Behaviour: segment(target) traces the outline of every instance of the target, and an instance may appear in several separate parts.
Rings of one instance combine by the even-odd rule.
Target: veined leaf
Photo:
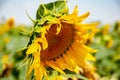
[[[41,4],[38,9],[36,14],[36,18],[37,20],[42,18],[43,17],[47,16],[48,15],[52,15],[56,17],[60,16],[60,14],[68,13],[68,8],[66,4],[66,1],[55,1],[57,2],[53,2],[46,4]]]

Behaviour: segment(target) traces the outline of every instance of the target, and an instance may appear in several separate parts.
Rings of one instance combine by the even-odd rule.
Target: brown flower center
[[[58,34],[56,34],[57,30],[57,25],[55,24],[52,25],[48,32],[45,36],[48,42],[48,48],[47,49],[43,51],[42,49],[41,53],[41,57],[40,55],[42,61],[47,60],[49,60],[54,59],[58,57],[64,53],[65,53],[66,49],[69,48],[70,45],[72,41],[73,33],[73,28],[71,24],[63,23],[62,22],[62,27],[60,33]]]

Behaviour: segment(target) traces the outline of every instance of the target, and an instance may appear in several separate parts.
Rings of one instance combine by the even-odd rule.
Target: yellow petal
[[[42,67],[35,67],[34,71],[35,77],[36,75],[36,80],[42,80],[43,76],[43,71]]]
[[[90,12],[87,12],[77,18],[75,21],[75,23],[81,22],[82,21],[89,16]]]
[[[79,72],[78,65],[80,68],[82,64],[83,65],[82,63],[83,63],[83,61],[81,62],[80,58],[77,58],[76,55],[75,57],[71,51],[68,53],[67,53],[69,57],[73,60],[74,65],[69,65],[71,66],[67,67],[68,70],[73,71],[77,73]]]
[[[62,74],[65,74],[55,63],[54,61],[45,61],[46,64],[56,70]]]
[[[66,60],[66,64],[67,64],[73,68],[73,70],[76,66],[76,65],[73,59],[71,58],[66,54],[63,55],[65,62]]]
[[[32,63],[32,64],[29,68],[28,66],[29,70],[28,68],[27,76],[31,73],[34,68],[34,65],[36,64]]]
[[[74,9],[73,13],[69,15],[65,15],[60,18],[61,19],[62,19],[66,21],[72,21],[70,20],[75,21],[72,19],[75,19],[77,17],[78,13],[78,8],[77,5]]]
[[[81,45],[82,44],[74,43],[71,48],[76,54],[77,56],[83,59],[85,58],[88,52],[88,51],[84,49]]]
[[[43,50],[44,50],[48,47],[48,43],[46,38],[45,35],[45,34],[40,37],[42,38],[38,38],[38,43],[39,41],[42,45]]]
[[[43,66],[40,61],[40,53],[38,52],[37,51],[34,55],[34,64],[35,62],[34,67],[34,73],[36,77],[36,80],[42,80],[44,72],[43,74],[43,72],[44,68],[43,70]]]
[[[95,22],[93,23],[87,24],[83,24],[79,23],[75,25],[78,27],[83,27],[81,28],[85,27],[83,28],[87,27],[91,27],[89,28],[94,27],[95,27],[99,25],[99,22]]]
[[[80,56],[83,54],[80,55],[80,51],[79,53],[78,50],[76,54],[76,49],[75,51],[72,47],[70,50],[70,53],[69,54],[74,61],[77,65],[77,66],[82,67],[86,66],[85,65],[85,58]]]
[[[95,50],[85,45],[83,45],[84,48],[90,52],[97,52],[97,50]]]
[[[63,70],[66,68],[66,64],[63,58],[61,57],[57,59],[56,59],[55,63]]]
[[[87,53],[86,59],[88,60],[95,61],[96,60],[95,57],[94,57],[89,53],[88,55]]]
[[[29,46],[27,51],[26,54],[30,54],[36,52],[38,48],[40,45],[39,46],[38,42],[35,42],[33,43]]]
[[[57,26],[57,30],[56,34],[60,34],[59,33],[61,30],[61,24],[60,22]]]
[[[48,43],[46,37],[44,36],[42,40],[42,42],[43,50],[44,50],[48,47]]]
[[[45,67],[43,63],[41,61],[41,66],[43,70],[43,72],[46,78],[46,80],[49,80]]]
[[[75,6],[73,13],[71,15],[77,16],[78,14],[78,6]]]

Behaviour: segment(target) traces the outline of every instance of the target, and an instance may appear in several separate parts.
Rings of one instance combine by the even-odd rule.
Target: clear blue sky
[[[75,5],[78,5],[79,10],[79,14],[82,14],[86,12],[90,11],[91,14],[90,15],[86,20],[87,22],[94,21],[101,21],[103,23],[113,23],[118,20],[120,21],[120,0],[68,0],[68,5],[71,13],[72,11],[73,10]],[[41,0],[4,0],[0,0],[0,20],[4,17],[6,19],[10,18],[11,17],[15,18],[16,23],[19,24],[32,24],[32,23],[29,18],[28,18],[26,14],[26,10],[27,10],[30,16],[34,19],[35,19],[36,11],[38,7],[41,2]],[[54,0],[42,0],[44,2],[42,3],[47,3],[52,1],[56,1]]]

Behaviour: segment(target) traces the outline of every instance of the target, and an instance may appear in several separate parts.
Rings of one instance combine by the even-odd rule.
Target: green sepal
[[[46,22],[53,22],[57,19],[51,15],[47,15],[49,16],[46,16],[43,18],[39,20],[37,20],[37,23],[39,26],[44,24]],[[35,27],[36,27],[36,26],[35,25]]]
[[[42,26],[36,25],[34,29],[34,32],[39,33],[40,33],[41,30],[39,30],[43,27]]]
[[[41,29],[40,31],[41,27],[45,26],[43,24],[47,22],[48,24],[51,23],[56,23],[56,18],[51,16],[52,15],[49,15],[47,16],[42,19],[38,20],[38,22],[34,29],[34,32],[39,33],[40,33]]]
[[[37,35],[36,37],[36,33],[32,32],[34,33],[31,35],[27,45],[27,47],[33,43],[34,39],[36,39]]]
[[[66,4],[66,1],[55,1],[57,2],[53,2],[46,4],[41,4],[38,9],[36,15],[36,20],[41,20],[42,22],[41,23],[45,22],[47,19],[42,19],[49,15],[51,15],[53,17],[59,17],[63,15],[63,14],[67,14],[68,12],[68,8]]]

